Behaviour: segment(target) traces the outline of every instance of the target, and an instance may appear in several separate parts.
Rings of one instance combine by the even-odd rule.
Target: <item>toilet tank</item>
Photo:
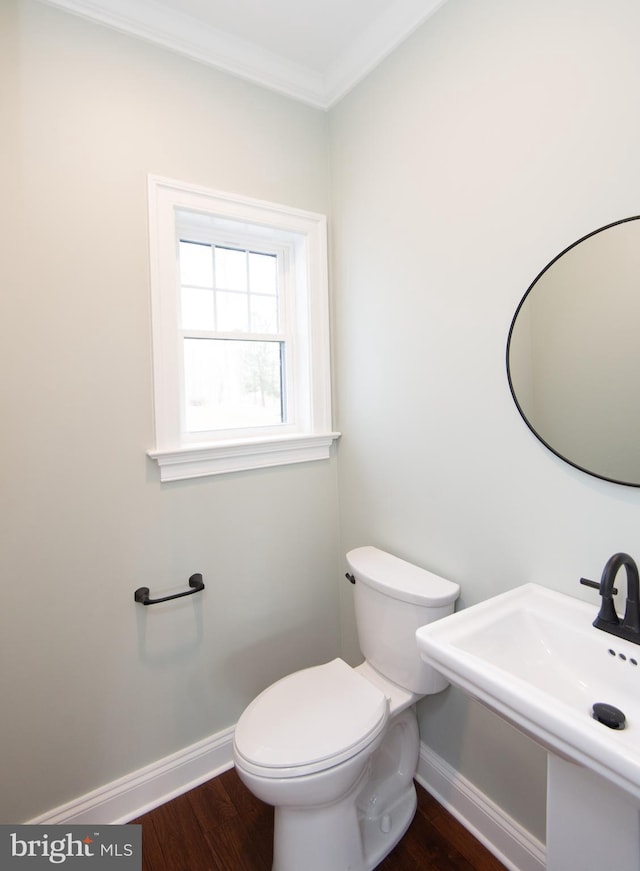
[[[399,686],[421,695],[436,693],[448,686],[448,681],[421,659],[415,637],[417,628],[452,613],[460,590],[459,585],[374,547],[366,546],[348,552],[346,559],[355,582],[354,591],[354,605],[360,647],[368,663],[378,672]]]

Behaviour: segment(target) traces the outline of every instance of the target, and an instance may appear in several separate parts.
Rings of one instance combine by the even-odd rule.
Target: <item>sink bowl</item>
[[[640,646],[609,635],[591,625],[599,607],[532,583],[527,584],[420,628],[416,636],[422,658],[443,673],[449,680],[557,755],[586,767],[640,801]],[[620,709],[626,717],[625,729],[613,729],[593,718],[593,704],[602,702]]]

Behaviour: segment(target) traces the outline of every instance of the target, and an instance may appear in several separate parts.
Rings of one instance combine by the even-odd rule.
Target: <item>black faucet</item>
[[[632,557],[625,553],[616,553],[606,562],[599,585],[599,590],[602,600],[599,613],[592,625],[597,628],[629,641],[640,644],[640,584],[638,568]],[[626,567],[627,593],[625,614],[621,623],[613,601],[614,587],[614,581],[618,571],[622,566]]]

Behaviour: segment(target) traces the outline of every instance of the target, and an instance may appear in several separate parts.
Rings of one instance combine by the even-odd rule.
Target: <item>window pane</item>
[[[248,320],[247,295],[243,293],[217,292],[216,296],[217,316],[217,330],[221,332],[248,331]]]
[[[250,295],[251,332],[260,333],[274,333],[278,331],[278,301],[276,297]]]
[[[212,290],[208,290],[196,288],[183,288],[181,293],[182,313],[182,329],[213,330],[215,327],[213,299],[214,295]]]
[[[215,252],[216,274],[216,285],[219,289],[241,291],[247,291],[247,268],[246,251],[228,248],[216,247]]]
[[[256,293],[273,295],[277,295],[277,259],[276,255],[261,254],[254,252],[249,252],[249,261],[250,289],[252,293]]]
[[[213,273],[212,250],[211,245],[184,241],[180,241],[179,250],[181,285],[193,285],[203,287],[213,287]]]
[[[261,342],[208,339],[185,339],[185,422],[188,433],[240,427],[272,426],[283,422],[283,342]]]

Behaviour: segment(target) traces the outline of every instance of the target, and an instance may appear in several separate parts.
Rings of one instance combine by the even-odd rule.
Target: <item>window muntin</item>
[[[196,241],[181,237],[179,244],[182,328],[212,330],[223,332],[278,333],[280,320],[279,279],[279,254]]]

